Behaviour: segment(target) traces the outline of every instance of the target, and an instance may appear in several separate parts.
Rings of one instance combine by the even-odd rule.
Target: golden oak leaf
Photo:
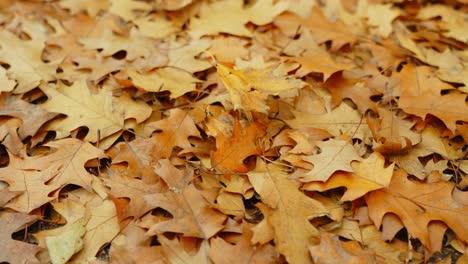
[[[313,128],[320,128],[325,130],[334,136],[337,137],[343,134],[357,138],[363,139],[371,136],[368,126],[363,120],[358,110],[354,109],[346,103],[344,101],[336,108],[325,113],[310,113],[301,111],[293,110],[294,117],[296,118],[285,121],[293,128],[298,129],[306,127]]]
[[[191,254],[187,252],[184,246],[183,242],[176,238],[171,240],[162,235],[157,237],[161,244],[164,254],[169,262],[175,264],[183,264],[190,263],[209,264],[211,263],[208,256],[208,243],[206,240],[201,243],[199,250],[195,254]]]
[[[442,19],[438,22],[439,26],[444,30],[440,33],[446,36],[453,38],[465,43],[468,41],[468,33],[466,29],[466,21],[468,17],[466,13],[460,10],[457,10],[448,6],[438,4],[436,5],[431,5],[423,7],[418,13],[417,17],[420,19],[429,19],[437,17]]]
[[[440,96],[442,91],[454,89],[453,86],[441,81],[436,75],[436,71],[432,68],[427,66],[414,66],[413,64],[409,64],[404,66],[400,72],[396,72],[392,75],[392,79],[395,80],[396,85],[392,91],[394,96],[418,96],[424,94],[430,94]]]
[[[239,263],[277,263],[279,260],[273,246],[269,244],[261,245],[252,245],[250,241],[250,236],[248,235],[251,231],[244,227],[239,241],[234,245],[219,237],[212,238],[210,241],[210,245],[209,256],[214,263],[225,264],[230,264],[234,262]]]
[[[146,230],[140,227],[134,222],[130,222],[120,232],[112,242],[109,254],[109,262],[118,264],[133,263],[143,263],[164,264],[168,262],[163,254],[162,247],[151,245],[151,238],[146,235]]]
[[[105,56],[111,56],[116,53],[120,51],[125,51],[126,55],[125,60],[132,61],[138,58],[148,58],[153,53],[159,53],[157,49],[159,45],[155,45],[152,39],[141,35],[138,31],[132,29],[129,34],[129,36],[123,36],[117,35],[110,30],[106,30],[101,36],[97,37],[82,37],[80,41],[84,46],[84,47],[88,49],[103,50],[99,52]]]
[[[375,226],[371,225],[367,225],[363,227],[362,226],[361,231],[363,240],[362,245],[371,250],[375,253],[377,259],[377,263],[382,263],[399,264],[405,261],[408,257],[412,257],[415,262],[422,262],[422,258],[421,254],[412,249],[408,249],[407,242],[405,242],[395,239],[389,243],[386,242],[381,239],[382,234]]]
[[[57,67],[57,63],[44,63],[41,58],[45,44],[43,39],[34,39],[27,41],[20,39],[15,35],[4,29],[0,31],[0,61],[6,63],[10,66],[6,73],[9,79],[17,82],[17,85],[14,91],[16,93],[24,93],[29,91],[38,86],[41,81],[50,81],[55,79],[55,71]],[[5,79],[3,82],[9,83]]]
[[[131,71],[128,73],[131,78],[133,83],[136,87],[141,89],[147,92],[153,92],[170,91],[171,95],[169,96],[172,98],[176,98],[181,96],[188,92],[196,90],[196,84],[202,81],[198,79],[193,77],[192,74],[177,68],[168,67],[164,67],[157,70],[146,73],[139,73],[135,71]]]
[[[425,93],[414,96],[401,96],[399,102],[399,106],[406,112],[420,117],[425,118],[428,113],[442,120],[445,124],[452,132],[456,132],[456,122],[461,121],[468,122],[468,105],[466,102],[466,94],[456,92],[452,92],[446,95],[436,95],[429,93]]]
[[[288,5],[286,2],[281,2],[275,3],[271,0],[264,0],[256,1],[251,7],[244,7],[243,1],[237,0],[229,0],[227,1],[207,3],[203,3],[200,9],[199,18],[192,18],[190,22],[189,33],[194,38],[199,38],[205,35],[214,35],[220,33],[226,33],[241,36],[250,36],[253,34],[244,26],[249,22],[259,25],[263,25],[272,22],[273,18],[285,10]],[[229,10],[229,12],[224,11]]]
[[[51,165],[40,172],[26,169],[26,161],[12,154],[9,155],[10,161],[9,166],[0,169],[0,180],[9,184],[8,190],[12,192],[17,192],[21,193],[16,198],[9,201],[5,206],[5,207],[13,209],[20,212],[28,213],[56,198],[54,196],[49,194],[61,187],[60,186],[48,185],[47,182],[57,175],[59,168],[56,166]]]
[[[413,122],[403,119],[395,113],[383,108],[378,108],[378,113],[380,117],[379,119],[368,117],[368,123],[376,142],[373,147],[374,150],[383,153],[393,153],[409,149],[421,141],[421,135],[410,129],[414,126]]]
[[[0,250],[0,261],[8,263],[31,263],[33,264],[40,263],[35,256],[40,249],[37,245],[27,243],[15,240],[12,239],[12,234],[20,229],[22,229],[30,223],[38,219],[38,216],[36,216],[18,213],[13,213],[6,211],[2,211],[0,214],[0,226],[2,227],[0,230],[0,241],[2,241],[2,250]]]
[[[303,87],[303,83],[292,76],[283,76],[279,73],[275,72],[275,70],[270,68],[260,70],[252,69],[235,70],[219,63],[217,65],[217,71],[228,91],[235,109],[242,109],[248,111],[253,110],[259,112],[267,113],[268,107],[266,104],[266,98],[270,95],[278,95],[281,97],[288,98],[296,96],[299,88]]]
[[[307,196],[298,189],[299,183],[289,179],[289,175],[282,170],[279,166],[272,163],[268,164],[258,161],[256,170],[248,173],[249,179],[255,190],[261,197],[263,202],[273,209],[263,212],[274,233],[274,240],[277,250],[284,255],[289,263],[310,263],[310,258],[309,253],[306,247],[314,237],[319,235],[318,231],[308,220],[320,216],[328,214],[328,211],[323,204]]]
[[[41,107],[50,112],[62,113],[68,116],[66,118],[55,120],[47,125],[47,129],[58,131],[59,137],[63,137],[68,135],[70,131],[83,126],[89,129],[85,139],[91,142],[97,142],[98,136],[102,139],[124,129],[124,120],[131,118],[135,118],[137,122],[141,122],[148,118],[152,110],[149,106],[141,102],[130,100],[129,96],[113,97],[111,90],[101,90],[96,94],[91,93],[85,81],[79,81],[68,87],[60,82],[56,88],[51,85],[45,85],[40,88],[46,93],[49,98]]]
[[[211,157],[213,167],[218,168],[223,168],[225,169],[245,173],[251,169],[243,162],[249,156],[262,154],[263,150],[262,146],[259,144],[259,140],[266,134],[266,127],[261,122],[256,121],[243,128],[238,120],[236,120],[232,131],[232,135],[228,136],[223,133],[219,133],[216,139],[216,150]]]
[[[18,118],[22,120],[22,124],[18,131],[18,136],[23,140],[29,136],[34,136],[40,128],[45,123],[50,120],[54,118],[57,114],[48,112],[43,109],[39,106],[35,104],[31,104],[27,102],[22,100],[18,97],[14,96],[0,96],[0,116],[10,116]]]
[[[327,141],[318,142],[317,145],[322,151],[318,154],[305,156],[301,159],[311,163],[315,166],[312,170],[304,174],[299,177],[300,181],[304,182],[317,181],[327,181],[332,174],[336,171],[352,171],[351,162],[355,160],[361,160],[361,157],[357,153],[353,146],[346,141],[335,139],[330,139]]]
[[[85,205],[85,217],[89,217],[85,227],[86,231],[82,238],[83,240],[83,249],[78,252],[72,257],[71,262],[82,263],[93,261],[97,253],[106,243],[110,243],[115,237],[119,233],[120,229],[116,212],[116,208],[112,200],[102,198],[94,192],[89,192],[84,189],[77,189],[68,194],[72,197],[76,197],[81,203]]]
[[[371,191],[387,187],[390,183],[393,173],[394,163],[387,167],[384,167],[385,159],[382,155],[375,151],[372,155],[360,162],[353,162],[351,165],[353,169],[353,172],[346,172],[340,171],[336,172],[325,182],[314,182],[306,183],[303,188],[305,190],[323,191],[339,187],[345,187],[346,191],[339,201],[353,201]]]
[[[136,11],[144,11],[149,12],[152,8],[151,4],[144,2],[133,0],[117,0],[113,1],[110,1],[111,5],[108,11],[111,13],[115,14],[128,21],[137,18],[138,16]]]
[[[200,191],[192,184],[191,184],[182,189],[174,188],[170,191],[163,193],[158,193],[150,195],[146,195],[145,198],[150,205],[154,208],[160,207],[171,213],[173,218],[169,220],[156,223],[149,226],[148,235],[161,234],[165,232],[170,232],[181,233],[187,236],[202,238],[207,239],[213,236],[223,228],[225,220],[227,216],[212,208]]]
[[[347,98],[351,99],[360,111],[362,113],[366,113],[367,110],[373,110],[375,113],[377,110],[376,103],[371,100],[371,97],[380,94],[379,92],[369,87],[362,82],[358,80],[353,79],[340,75],[336,74],[329,77],[323,85],[323,86],[329,90],[332,96],[331,106],[334,108],[338,106],[342,103],[343,99]]]
[[[360,254],[356,255],[346,249],[343,244],[344,243],[339,240],[338,236],[333,236],[328,233],[324,232],[320,234],[320,244],[313,246],[309,246],[310,253],[315,263],[326,264],[349,263],[356,264],[375,263],[375,257],[368,253],[361,250]]]
[[[178,31],[179,29],[177,25],[163,14],[161,13],[154,13],[137,19],[133,21],[137,26],[142,35],[154,38],[155,39],[163,39]]]
[[[294,14],[286,12],[278,16],[274,19],[274,24],[278,26],[283,31],[291,35],[297,31],[298,27],[302,25],[310,29],[315,40],[320,44],[328,41],[332,41],[331,51],[338,51],[343,45],[349,44],[353,45],[357,40],[357,36],[353,32],[354,30],[340,21],[334,22],[329,21],[317,7],[313,7],[311,16],[304,18]]]
[[[369,207],[369,216],[374,222],[376,226],[380,226],[384,215],[389,212],[396,214],[401,220],[409,232],[413,237],[418,238],[429,251],[432,251],[431,244],[428,232],[428,226],[431,221],[440,221],[448,225],[462,241],[466,241],[468,237],[468,230],[466,224],[468,220],[466,213],[468,209],[467,201],[468,197],[465,193],[452,194],[460,191],[454,190],[454,184],[449,182],[443,181],[432,183],[421,183],[409,180],[406,172],[400,169],[394,173],[390,185],[386,188],[374,191],[366,195],[365,199]]]
[[[120,219],[124,219],[128,217],[140,217],[152,209],[152,206],[145,197],[157,193],[161,191],[162,189],[160,184],[146,182],[143,180],[131,177],[134,175],[126,175],[110,167],[109,179],[104,179],[104,184],[110,188],[109,194],[116,198],[128,198],[129,200],[127,205],[121,209],[119,216]]]
[[[393,30],[392,26],[392,22],[395,18],[399,16],[401,12],[398,8],[394,8],[392,4],[373,4],[367,6],[366,11],[366,16],[368,19],[368,25],[372,27],[377,27],[377,33],[381,36],[388,38],[390,34],[391,34]]]
[[[207,50],[211,45],[211,40],[207,39],[200,39],[198,40],[194,40],[190,42],[171,42],[170,49],[168,55],[169,61],[167,66],[169,66],[180,69],[184,70],[190,73],[193,73],[205,70],[214,66],[209,62],[205,60],[198,59],[201,53]]]
[[[453,142],[446,138],[440,136],[440,131],[430,125],[423,130],[421,134],[422,138],[421,143],[417,144],[411,151],[416,153],[419,157],[426,156],[433,153],[437,153],[448,159],[459,159],[463,157],[463,153],[462,149],[464,144],[457,144]]]
[[[49,147],[54,151],[47,155],[38,155],[26,160],[26,162],[23,166],[24,169],[31,169],[43,171],[45,173],[51,168],[56,168],[57,171],[53,178],[49,179],[47,182],[47,186],[54,187],[56,190],[68,184],[74,184],[83,187],[89,191],[92,191],[92,184],[94,176],[86,170],[85,165],[86,162],[93,159],[105,158],[103,151],[86,142],[73,138],[65,138],[67,139],[58,140],[47,143],[43,146]]]
[[[43,230],[38,233],[34,234],[34,236],[38,241],[39,246],[43,248],[41,251],[47,251],[50,259],[53,263],[66,263],[72,256],[83,248],[83,242],[82,238],[86,231],[86,225],[89,220],[90,215],[86,215],[85,206],[78,201],[66,200],[59,203],[52,203],[54,210],[64,217],[67,223],[65,225],[58,228],[47,230]]]
[[[189,114],[183,110],[176,108],[169,111],[169,115],[168,117],[158,121],[147,123],[144,128],[150,133],[154,131],[160,131],[158,134],[157,132],[147,144],[155,144],[155,147],[153,151],[153,157],[161,158],[165,158],[169,157],[172,151],[173,147],[177,146],[184,149],[193,147],[187,138],[194,137],[201,138],[200,134]]]
[[[151,179],[155,177],[155,173],[151,165],[152,161],[156,158],[152,155],[156,148],[155,141],[151,137],[150,139],[144,138],[138,138],[130,142],[121,142],[109,149],[106,154],[110,156],[113,164],[118,164],[123,162],[127,163],[129,177],[140,178],[144,180]]]
[[[299,57],[294,58],[294,60],[301,64],[301,67],[296,74],[301,77],[306,75],[309,73],[314,72],[323,73],[323,80],[326,81],[334,73],[345,70],[348,70],[352,68],[352,64],[336,63],[332,58],[327,52],[326,52],[319,49],[315,50],[308,50]]]

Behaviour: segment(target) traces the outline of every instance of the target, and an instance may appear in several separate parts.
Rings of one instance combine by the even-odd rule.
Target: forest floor
[[[245,0],[153,0],[101,0],[26,1],[0,0],[0,263],[416,263],[467,263],[468,219],[468,52],[468,2],[464,0],[428,1],[385,0]]]

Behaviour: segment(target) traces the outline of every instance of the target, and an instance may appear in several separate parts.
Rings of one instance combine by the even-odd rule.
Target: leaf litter
[[[0,2],[0,221],[0,262],[13,263],[423,263],[467,263],[468,180],[468,66],[466,25],[468,1],[298,0],[185,0],[165,1],[109,0],[9,1]]]

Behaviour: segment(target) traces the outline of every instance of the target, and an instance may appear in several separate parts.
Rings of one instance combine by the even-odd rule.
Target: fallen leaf
[[[1,250],[0,255],[0,261],[10,263],[40,263],[35,256],[39,250],[39,246],[19,241],[13,240],[11,236],[12,234],[20,229],[24,228],[28,226],[27,224],[33,222],[39,218],[35,216],[18,213],[13,213],[5,211],[0,213],[0,226],[2,226],[0,234],[0,241],[2,241],[2,247],[6,250]]]
[[[263,149],[259,141],[260,138],[265,135],[265,126],[257,121],[250,124],[244,129],[238,121],[235,121],[231,136],[225,135],[221,132],[216,139],[216,150],[211,157],[213,167],[218,168],[222,168],[238,172],[246,172],[250,170],[248,166],[243,161],[250,156],[262,154]]]
[[[305,190],[325,191],[331,189],[339,187],[345,187],[346,191],[341,198],[340,201],[353,201],[363,196],[368,192],[388,187],[390,183],[393,173],[394,163],[387,167],[384,166],[385,162],[385,158],[376,151],[372,155],[360,162],[352,162],[351,165],[354,172],[346,172],[340,171],[333,173],[331,177],[325,182],[310,182],[305,184],[303,188]]]
[[[301,175],[299,179],[303,182],[318,181],[327,181],[332,174],[336,171],[352,171],[351,162],[355,160],[359,161],[361,158],[353,147],[346,141],[334,139],[329,139],[331,140],[316,143],[321,151],[319,154],[304,156],[302,159],[315,165],[311,171],[303,175]]]
[[[139,108],[139,103],[133,101],[130,107],[123,101],[128,102],[128,100],[112,96],[112,92],[107,90],[101,90],[96,94],[92,94],[84,80],[76,83],[69,87],[60,82],[56,88],[50,85],[43,85],[41,88],[50,99],[40,106],[50,112],[62,113],[68,116],[64,119],[60,119],[48,124],[47,129],[59,131],[62,137],[66,136],[73,130],[82,126],[88,127],[89,131],[85,139],[95,143],[98,139],[98,135],[102,139],[124,129],[124,123],[125,119],[132,118],[142,121],[149,117],[151,109],[146,105],[143,106],[144,112],[140,111],[133,113],[131,111],[133,106]]]
[[[249,178],[254,188],[261,197],[264,202],[272,209],[267,218],[269,223],[273,229],[275,243],[279,252],[285,255],[287,261],[291,263],[306,263],[310,262],[310,257],[307,249],[304,245],[308,245],[313,237],[317,237],[319,234],[318,230],[310,224],[309,219],[327,214],[328,210],[319,202],[307,196],[298,190],[299,184],[289,179],[287,174],[278,165],[270,164],[266,164],[258,162],[256,170],[248,173]]]
[[[182,189],[174,189],[165,193],[159,193],[145,196],[145,198],[152,208],[160,207],[172,214],[173,219],[154,224],[148,228],[148,235],[161,234],[165,232],[172,232],[181,233],[186,236],[197,237],[207,239],[214,235],[223,228],[223,224],[226,218],[226,216],[218,211],[212,209],[200,192],[192,184]]]
[[[448,182],[443,181],[424,184],[408,180],[406,171],[400,169],[394,173],[389,187],[371,192],[365,197],[369,208],[369,214],[376,226],[381,226],[382,218],[387,212],[392,212],[399,216],[410,234],[420,240],[428,250],[432,250],[428,232],[428,226],[431,221],[437,220],[447,224],[457,235],[460,239],[465,240],[468,236],[468,231],[464,223],[468,220],[463,212],[466,211],[466,197],[462,196],[462,200],[455,200],[452,196],[454,185]]]
[[[309,246],[310,252],[315,263],[331,264],[338,263],[351,263],[355,264],[362,263],[371,263],[376,261],[373,256],[369,254],[365,254],[355,255],[345,249],[340,241],[337,236],[332,236],[327,233],[320,233],[320,244],[315,246]]]

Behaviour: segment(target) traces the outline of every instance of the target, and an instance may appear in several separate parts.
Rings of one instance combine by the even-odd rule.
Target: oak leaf
[[[57,114],[48,112],[43,109],[39,106],[34,104],[31,104],[15,96],[0,96],[0,116],[10,116],[18,118],[22,120],[22,124],[18,131],[19,137],[23,140],[29,136],[33,136],[37,133],[41,126],[48,121],[54,118]]]
[[[468,105],[466,102],[466,94],[455,92],[453,92],[446,95],[434,95],[430,93],[423,93],[416,96],[402,96],[399,101],[399,106],[406,112],[426,119],[426,114],[430,114],[442,120],[445,124],[452,132],[456,132],[456,122],[461,121],[468,122]]]
[[[208,243],[205,239],[201,244],[199,250],[194,254],[190,254],[186,251],[182,242],[176,238],[171,240],[162,235],[157,237],[159,242],[160,240],[164,254],[169,262],[170,263],[179,264],[194,263],[207,264],[211,263],[208,256]]]
[[[83,263],[91,261],[104,244],[111,242],[114,237],[119,233],[120,229],[117,218],[115,204],[110,200],[102,198],[94,192],[89,192],[84,189],[77,189],[69,193],[69,199],[76,199],[76,202],[72,202],[64,201],[55,205],[62,214],[75,224],[74,229],[81,225],[85,225],[86,231],[82,237],[83,241],[83,248],[71,257],[71,262]],[[42,237],[47,241],[47,236],[51,234],[55,235],[52,230],[44,230],[45,234]],[[68,229],[67,224],[59,233]],[[63,253],[60,249],[56,253]],[[60,239],[55,237],[55,240]]]
[[[45,184],[58,174],[59,168],[57,165],[49,165],[41,171],[35,171],[26,169],[27,161],[16,156],[17,155],[9,154],[10,160],[9,166],[0,169],[0,180],[9,184],[8,190],[12,192],[21,193],[15,198],[6,203],[5,207],[13,209],[22,212],[28,213],[56,198],[50,194],[60,187],[58,186]]]
[[[414,126],[414,122],[406,120],[399,116],[395,113],[384,108],[378,108],[379,119],[368,117],[367,119],[369,127],[372,132],[375,142],[373,149],[381,153],[395,153],[409,149],[421,141],[421,135],[410,129]]]
[[[37,254],[40,249],[37,245],[27,243],[11,239],[12,233],[13,233],[27,226],[27,224],[32,222],[38,219],[37,216],[21,214],[22,213],[11,213],[3,210],[0,214],[0,226],[2,227],[0,230],[0,241],[2,241],[2,249],[0,252],[0,261],[8,263],[39,263],[39,262],[35,255]]]
[[[274,240],[278,251],[284,255],[289,263],[306,263],[310,262],[310,257],[306,245],[308,245],[312,238],[318,236],[319,232],[314,226],[310,224],[309,220],[315,217],[325,215],[329,212],[321,203],[307,196],[298,190],[299,184],[293,180],[288,179],[289,175],[282,170],[278,165],[261,162],[257,162],[257,166],[256,170],[248,173],[249,179],[255,190],[261,197],[263,202],[273,210],[266,210],[268,215],[265,217],[273,230]]]
[[[275,263],[279,261],[276,254],[273,246],[269,244],[261,245],[251,245],[251,231],[247,229],[248,226],[244,223],[241,236],[238,242],[234,245],[219,237],[212,238],[210,241],[210,245],[209,256],[214,263],[229,264],[234,262],[239,263]]]
[[[343,246],[343,242],[341,242],[337,236],[333,236],[327,233],[320,233],[320,245],[310,246],[309,247],[310,252],[315,264],[316,263],[327,264],[348,263],[357,264],[362,263],[362,264],[375,262],[375,257],[367,252],[358,252],[361,254],[356,255],[349,251]]]
[[[50,112],[62,113],[68,116],[67,117],[48,124],[47,129],[54,130],[60,133],[60,137],[66,136],[73,130],[82,126],[86,127],[90,130],[84,139],[95,143],[100,135],[100,140],[124,129],[124,123],[125,119],[134,118],[139,122],[144,121],[151,113],[151,108],[145,104],[140,103],[133,101],[127,96],[117,97],[113,97],[111,91],[107,90],[101,90],[96,94],[91,93],[85,81],[78,81],[69,87],[60,82],[56,88],[51,85],[40,86],[50,99],[40,106]]]
[[[394,163],[387,167],[384,167],[385,159],[382,155],[375,151],[372,155],[360,162],[352,162],[353,172],[344,172],[340,171],[336,172],[325,182],[316,182],[306,183],[303,188],[305,190],[310,190],[323,191],[339,187],[345,187],[346,191],[339,201],[352,201],[363,196],[368,192],[388,187],[390,183],[393,173]]]
[[[428,232],[428,226],[431,221],[441,221],[449,226],[461,240],[465,241],[468,237],[468,230],[465,223],[468,221],[468,216],[464,213],[468,210],[467,199],[465,194],[458,195],[459,199],[454,199],[454,184],[449,182],[441,181],[433,183],[420,183],[409,180],[406,172],[400,169],[394,173],[389,186],[381,190],[377,190],[367,194],[365,198],[369,208],[369,216],[374,222],[376,226],[380,226],[384,215],[390,212],[396,214],[401,220],[411,235],[419,239],[428,250],[432,250]]]
[[[167,66],[168,66],[184,70],[189,73],[193,73],[205,70],[214,66],[209,62],[204,60],[198,59],[201,53],[207,50],[211,45],[211,40],[205,39],[201,39],[197,40],[194,40],[190,42],[171,42],[170,49],[168,53],[169,62]]]
[[[295,61],[301,64],[301,68],[297,72],[296,74],[301,77],[307,75],[308,73],[315,72],[322,73],[324,82],[328,80],[332,74],[341,71],[345,70],[349,70],[352,68],[352,64],[347,64],[336,62],[327,52],[323,51],[319,49],[313,50],[308,50],[302,54],[298,57],[294,58]]]
[[[56,173],[53,178],[47,180],[47,186],[58,189],[68,184],[74,184],[83,187],[89,191],[92,191],[92,184],[94,176],[86,170],[85,163],[89,160],[106,157],[102,151],[96,148],[89,143],[73,138],[64,139],[50,142],[44,145],[53,149],[53,152],[47,155],[38,155],[26,160],[26,162],[23,166],[23,170],[32,169],[46,172],[50,170],[50,168],[56,168]]]
[[[27,92],[38,86],[41,81],[50,81],[55,79],[55,71],[57,67],[57,63],[52,62],[48,63],[43,62],[41,58],[45,44],[43,39],[33,39],[29,41],[22,40],[12,33],[6,30],[0,30],[0,62],[7,63],[11,66],[7,71],[8,78],[17,82],[17,85],[13,92],[18,94]]]
[[[362,118],[358,110],[354,109],[343,101],[339,106],[332,110],[327,111],[326,113],[316,112],[309,112],[293,110],[294,118],[286,121],[292,128],[297,129],[306,127],[313,128],[320,128],[326,130],[333,136],[337,137],[343,134],[355,138],[364,139],[371,136],[367,125]]]
[[[275,16],[279,14],[287,8],[287,2],[279,2],[274,4],[272,0],[264,0],[256,1],[251,7],[244,7],[242,1],[238,0],[229,0],[224,2],[203,3],[200,9],[199,18],[193,17],[190,22],[189,33],[194,38],[199,38],[205,35],[214,35],[220,33],[226,33],[241,36],[250,36],[253,34],[244,26],[249,22],[259,25],[263,25],[271,22]],[[225,10],[229,10],[229,12],[224,12]]]
[[[47,251],[52,263],[65,263],[75,254],[83,248],[83,242],[82,238],[86,231],[86,225],[89,220],[89,215],[86,214],[84,205],[76,201],[70,200],[59,203],[52,203],[54,210],[64,217],[67,222],[65,225],[58,228],[47,230],[43,230],[33,236],[38,240],[40,246],[44,248]]]
[[[147,201],[146,197],[160,192],[162,189],[160,184],[156,183],[152,184],[143,180],[127,176],[124,174],[111,167],[109,174],[109,179],[104,179],[104,184],[110,188],[108,192],[113,198],[125,198],[129,199],[128,203],[123,208],[119,208],[119,220],[123,220],[129,217],[140,217],[152,209],[153,209],[152,204]]]
[[[309,29],[310,29],[315,40],[320,44],[328,41],[332,41],[331,51],[336,51],[347,44],[353,45],[358,40],[354,30],[340,21],[332,22],[327,19],[323,14],[321,10],[313,6],[311,15],[307,18],[303,18],[295,14],[286,12],[278,16],[274,19],[274,24],[278,26],[283,31],[288,33],[288,35],[293,35],[299,26],[304,26]]]
[[[439,26],[443,29],[442,34],[448,37],[453,38],[465,43],[468,41],[468,33],[466,30],[466,21],[467,17],[466,13],[444,5],[439,4],[433,5],[426,6],[420,9],[417,16],[420,19],[442,18],[440,22],[438,22]]]
[[[195,91],[197,83],[201,82],[199,79],[195,78],[189,73],[185,71],[181,70],[177,68],[168,67],[164,67],[152,72],[144,73],[139,73],[135,71],[130,71],[129,75],[131,78],[133,83],[136,87],[141,89],[147,92],[153,92],[170,91],[171,95],[169,96],[172,98],[176,98],[181,96],[188,92]]]
[[[183,149],[190,148],[192,147],[188,137],[193,137],[202,138],[194,122],[189,114],[183,110],[176,108],[169,111],[169,116],[161,120],[147,123],[145,125],[145,134],[150,134],[155,131],[158,132],[152,136],[154,145],[156,145],[152,156],[160,158],[168,158],[172,151],[173,147],[177,146]]]
[[[271,68],[263,69],[262,70],[250,69],[234,70],[218,62],[216,69],[228,91],[235,109],[242,109],[247,111],[252,110],[265,113],[269,110],[266,104],[266,99],[268,95],[278,95],[281,97],[288,98],[296,96],[298,89],[303,87],[303,83],[292,76],[285,76]]]
[[[334,108],[338,106],[342,103],[343,99],[347,98],[351,99],[360,111],[363,115],[369,109],[375,112],[377,108],[376,103],[371,100],[371,97],[380,94],[378,91],[369,87],[362,82],[357,79],[353,79],[343,75],[344,74],[335,74],[326,80],[326,82],[322,85],[329,90],[332,96],[331,106]]]
[[[219,133],[216,139],[216,150],[211,157],[213,167],[218,168],[218,167],[237,172],[245,172],[249,171],[249,167],[243,162],[247,157],[254,155],[258,155],[262,153],[263,149],[259,141],[266,133],[266,127],[258,121],[256,121],[243,128],[238,120],[236,120],[233,127],[232,132],[230,136]]]
[[[353,171],[351,164],[352,161],[359,161],[361,158],[352,145],[345,141],[336,139],[331,139],[327,141],[318,142],[317,145],[321,150],[319,154],[304,156],[302,159],[313,164],[314,168],[305,174],[300,176],[299,180],[303,182],[318,181],[327,181],[332,174],[336,171]]]
[[[165,232],[170,232],[181,233],[185,236],[196,237],[206,239],[210,238],[222,229],[226,216],[218,211],[211,208],[209,203],[205,199],[192,183],[183,189],[174,188],[170,191],[163,193],[158,193],[150,195],[146,195],[145,198],[150,205],[154,208],[160,207],[172,214],[172,219],[154,224],[150,226],[147,235],[161,234]]]

